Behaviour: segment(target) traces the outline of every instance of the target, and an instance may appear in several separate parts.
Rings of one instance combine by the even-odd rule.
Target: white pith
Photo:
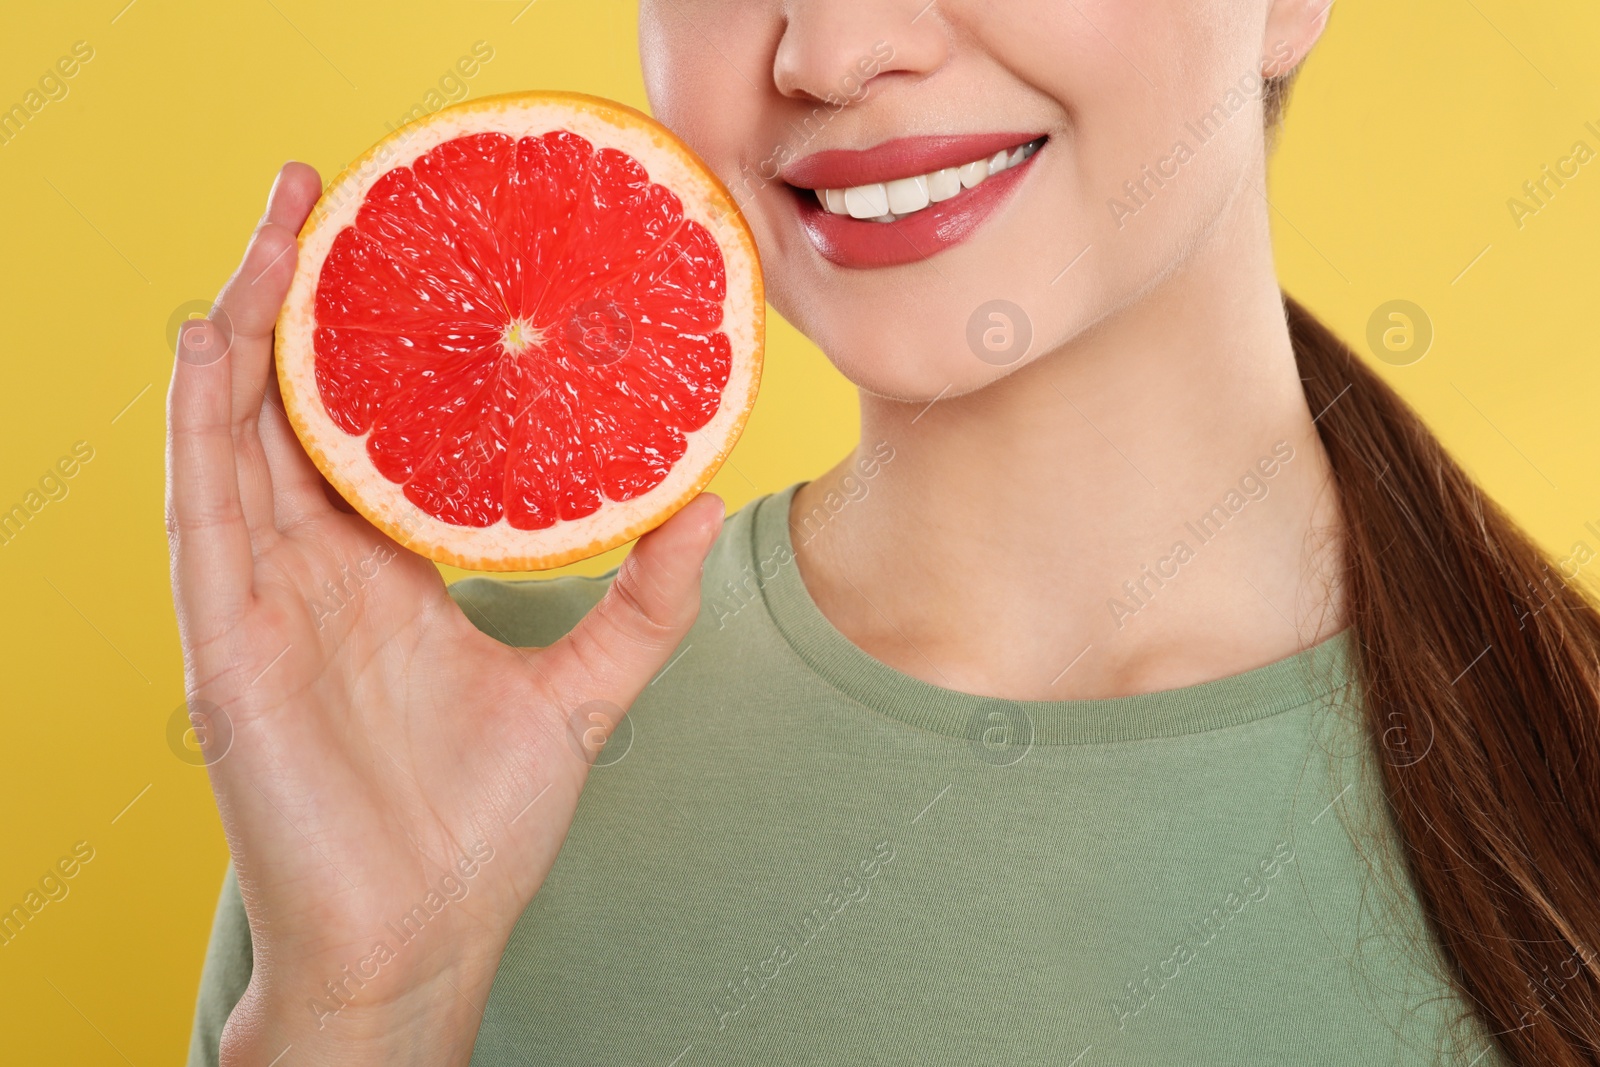
[[[678,141],[642,118],[597,100],[530,95],[492,98],[444,110],[399,131],[339,177],[326,190],[302,233],[296,272],[278,324],[276,345],[280,382],[290,417],[308,453],[341,493],[400,542],[434,560],[477,569],[534,570],[570,562],[637,537],[664,519],[672,503],[685,503],[723,461],[737,437],[758,383],[761,360],[764,302],[754,246],[732,200]],[[495,131],[517,138],[565,129],[600,147],[626,152],[642,165],[652,181],[667,187],[681,200],[685,217],[707,228],[723,254],[727,288],[722,327],[732,347],[731,370],[717,412],[705,426],[686,434],[686,452],[657,487],[627,502],[605,501],[596,513],[539,530],[516,530],[503,519],[483,529],[441,522],[408,501],[401,486],[378,474],[366,452],[367,436],[352,436],[336,426],[323,407],[315,377],[315,293],[320,270],[338,233],[352,223],[369,189],[385,174],[458,136]],[[501,346],[512,355],[539,342],[529,324],[512,322],[502,336]]]
[[[1041,137],[1008,151],[998,151],[994,155],[958,166],[884,182],[844,188],[814,190],[820,204],[828,213],[884,223],[894,222],[976,187],[990,177],[1017,166],[1033,156],[1046,141]]]

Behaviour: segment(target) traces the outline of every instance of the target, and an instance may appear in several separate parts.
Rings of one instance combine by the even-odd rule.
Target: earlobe
[[[1263,78],[1271,78],[1286,74],[1301,64],[1326,27],[1334,0],[1272,0],[1268,15],[1261,61]]]
[[[1263,56],[1261,74],[1262,78],[1269,80],[1287,74],[1297,66],[1301,55],[1286,41],[1278,38]]]

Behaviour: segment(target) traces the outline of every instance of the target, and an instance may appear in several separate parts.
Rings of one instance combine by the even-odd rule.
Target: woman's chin
[[[875,397],[912,404],[930,405],[982,389],[1004,374],[987,367],[974,367],[972,357],[966,353],[926,354],[885,359],[882,355],[863,351],[860,355],[829,353],[831,361],[839,372],[857,388]]]

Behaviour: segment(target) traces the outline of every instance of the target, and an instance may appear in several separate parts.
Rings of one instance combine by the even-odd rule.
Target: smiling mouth
[[[1042,147],[1048,138],[1042,136],[958,166],[945,167],[926,173],[880,182],[842,188],[819,188],[810,190],[826,213],[862,221],[893,223],[923,211],[933,205],[956,199],[993,177],[1022,165]]]
[[[1036,168],[1035,159],[1051,137],[1037,130],[1014,130],[985,133],[902,136],[861,150],[831,149],[790,160],[778,175],[788,185],[795,211],[793,217],[817,253],[834,266],[855,270],[903,266],[940,254],[965,242],[1001,211]]]

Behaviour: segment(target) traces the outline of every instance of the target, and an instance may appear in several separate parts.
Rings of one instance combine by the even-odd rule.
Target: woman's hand
[[[286,164],[239,268],[220,295],[211,320],[184,326],[169,395],[167,515],[173,581],[191,711],[202,728],[210,773],[250,920],[255,962],[250,986],[224,1030],[222,1062],[267,1066],[292,1045],[294,1063],[467,1063],[495,971],[512,927],[548,872],[567,831],[596,744],[677,647],[698,612],[700,566],[721,522],[721,501],[702,497],[638,543],[605,597],[568,637],[541,651],[508,647],[477,631],[452,602],[435,567],[340,506],[299,445],[281,409],[272,362],[273,326],[295,268],[297,233],[321,191],[311,167]]]

